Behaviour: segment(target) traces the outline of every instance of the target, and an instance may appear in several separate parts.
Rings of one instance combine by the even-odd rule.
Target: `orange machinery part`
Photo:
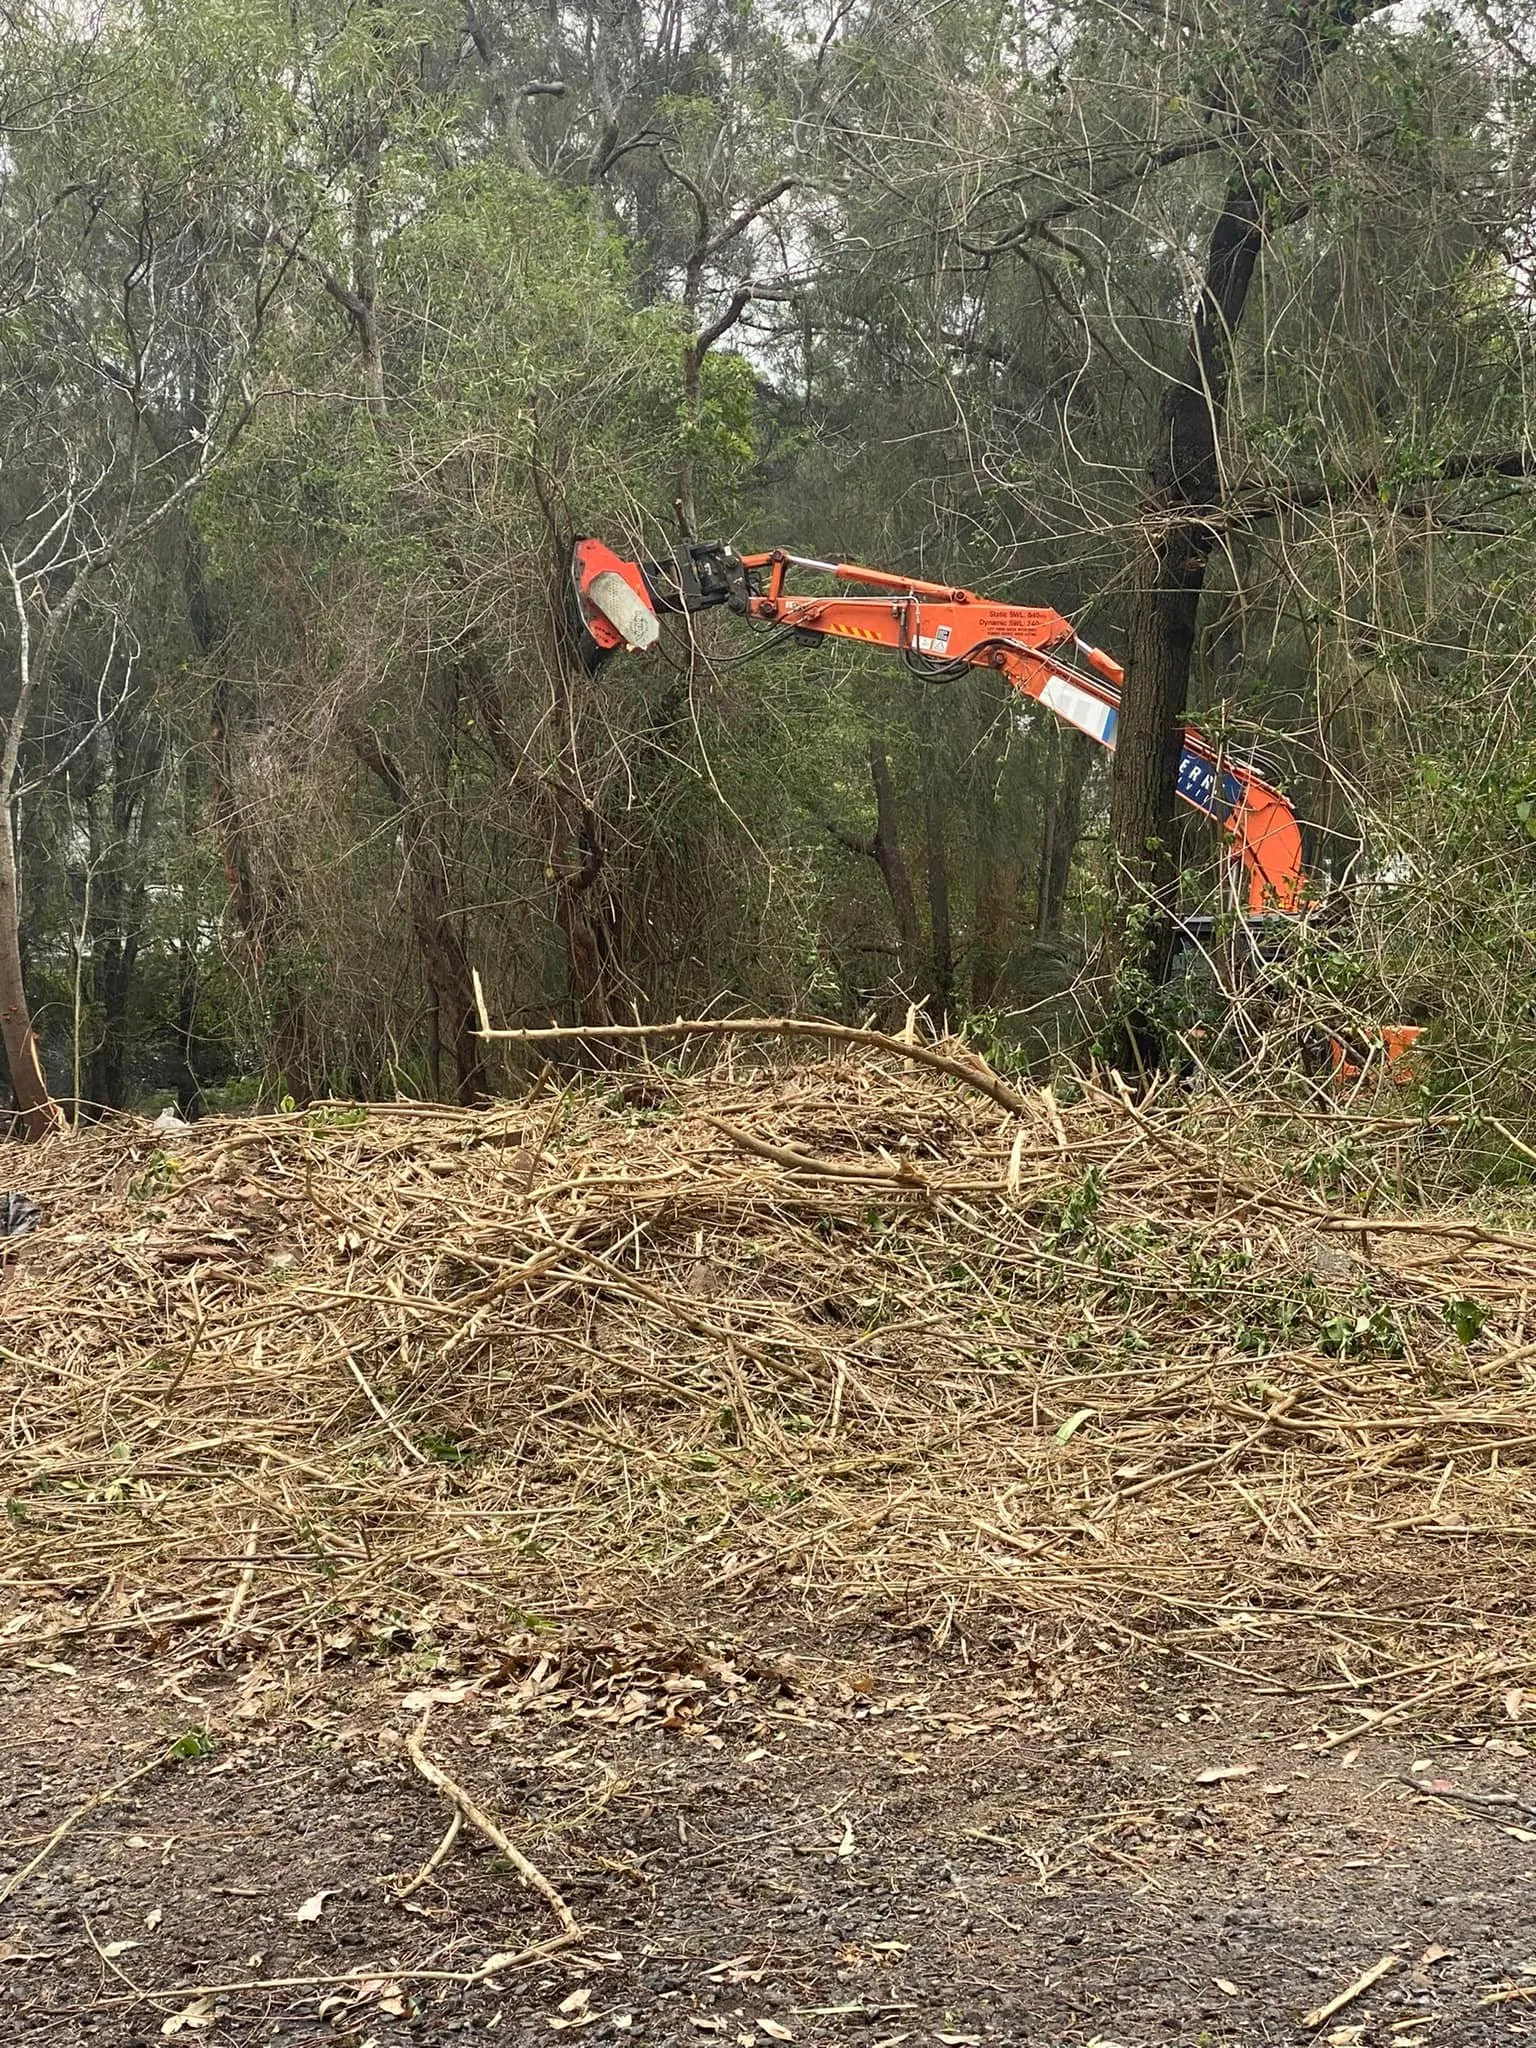
[[[741,558],[743,571],[766,573],[766,587],[748,597],[748,614],[770,624],[888,648],[907,657],[993,669],[1006,675],[1015,688],[1108,749],[1115,745],[1123,670],[1107,653],[1082,641],[1069,620],[1053,609],[999,603],[967,590],[857,565],[796,557],[777,550]],[[1251,914],[1300,908],[1304,879],[1300,824],[1286,798],[1249,763],[1216,749],[1196,728],[1184,729],[1178,793],[1188,804],[1214,819],[1228,832],[1245,876],[1246,908]],[[795,566],[890,594],[883,596],[806,596],[785,591],[787,572]],[[1055,651],[1069,646],[1078,658],[1074,663]]]

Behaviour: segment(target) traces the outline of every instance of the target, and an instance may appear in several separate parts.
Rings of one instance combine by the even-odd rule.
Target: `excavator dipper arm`
[[[694,612],[722,604],[750,619],[809,638],[839,639],[886,648],[927,679],[968,668],[992,669],[1063,722],[1112,752],[1116,743],[1123,670],[1111,657],[1081,639],[1068,619],[1052,609],[995,602],[974,592],[862,566],[772,552],[743,556],[722,544],[690,548],[687,562],[669,565],[623,563],[599,542],[578,541],[573,566],[578,604],[600,658],[620,643],[640,645],[645,625],[628,617],[616,623],[603,611],[603,597],[621,574],[625,604],[644,588],[655,612]],[[1252,763],[1217,748],[1194,727],[1184,730],[1177,785],[1180,798],[1221,825],[1243,870],[1247,910],[1252,914],[1299,909],[1303,882],[1301,833],[1291,805]],[[789,572],[798,569],[879,594],[803,595],[786,589]]]

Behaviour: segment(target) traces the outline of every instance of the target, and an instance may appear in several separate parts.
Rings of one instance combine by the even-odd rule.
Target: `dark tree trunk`
[[[1017,928],[1021,869],[1020,849],[1007,832],[1002,809],[994,796],[988,795],[980,824],[975,893],[974,944],[970,978],[972,1004],[977,1010],[988,1008],[999,999]]]
[[[951,911],[948,848],[941,781],[937,764],[930,758],[925,779],[925,833],[926,885],[929,915],[932,989],[941,1019],[947,1017],[953,1006],[955,983],[955,966]]]
[[[91,1100],[101,1107],[121,1109],[127,1101],[127,1010],[138,953],[138,932],[126,929],[120,901],[113,902],[117,892],[104,890],[101,917],[103,933],[97,950],[94,995],[100,1022],[99,1037],[91,1059],[89,1083]]]
[[[555,696],[561,754],[555,782],[550,870],[555,886],[555,919],[565,941],[568,989],[580,1023],[608,1024],[620,1014],[623,984],[619,926],[603,820],[595,804],[583,794],[580,705],[572,667],[562,661]]]
[[[600,824],[595,814],[585,806],[574,832],[575,858],[568,854],[556,877],[556,918],[566,944],[568,986],[578,1022],[600,1025],[614,1022],[618,1012],[617,991],[613,985],[616,954],[611,909],[605,910],[601,893],[606,863]]]
[[[1177,771],[1202,591],[1219,530],[1221,501],[1220,440],[1230,383],[1232,341],[1245,312],[1282,172],[1272,145],[1255,135],[1244,118],[1236,124],[1224,201],[1212,230],[1183,362],[1164,392],[1142,507],[1142,529],[1134,564],[1125,689],[1121,706],[1112,782],[1111,830],[1118,866],[1113,945],[1125,1009],[1117,1056],[1127,1068],[1157,1057],[1156,1033],[1146,999],[1167,977],[1172,955],[1177,884],[1174,821]],[[1359,22],[1388,0],[1289,0],[1273,14],[1276,51],[1263,117],[1280,125],[1300,105],[1324,64]]]
[[[210,807],[230,902],[253,967],[259,971],[266,962],[271,911],[259,898],[255,876],[255,861],[247,817],[236,795],[234,763],[230,727],[232,689],[229,677],[221,671],[215,681],[209,709]],[[272,908],[281,917],[281,877],[274,880],[278,901]]]
[[[523,786],[528,803],[545,811],[549,848],[545,871],[554,888],[554,916],[564,944],[568,995],[578,1023],[610,1024],[623,1014],[620,927],[611,892],[608,854],[602,819],[595,806],[580,799],[578,708],[573,686],[567,673],[556,683],[555,706],[561,738],[561,760],[553,788],[532,778],[528,756],[508,724],[498,689],[482,649],[472,641],[460,652],[458,678],[474,708],[478,724],[509,783]],[[658,721],[669,717],[665,698],[655,714]]]
[[[977,812],[974,864],[973,930],[970,960],[970,997],[973,1008],[980,1010],[993,1006],[1002,992],[1008,963],[1019,934],[1019,901],[1024,862],[1016,823],[1002,798],[1008,758],[1008,738],[1014,701],[1012,690],[1006,690],[1001,699],[991,695],[979,705],[983,722],[970,751],[977,763],[975,805]]]
[[[1050,944],[1060,938],[1072,864],[1081,834],[1082,795],[1095,755],[1094,745],[1085,735],[1065,730],[1059,735],[1059,757],[1046,815],[1037,888],[1035,932],[1039,941]]]
[[[888,892],[897,931],[899,973],[907,982],[915,974],[922,947],[916,899],[901,847],[897,803],[889,760],[883,744],[872,740],[869,747],[869,762],[876,803],[876,830],[869,849],[880,870]]]
[[[8,1060],[14,1102],[25,1136],[38,1140],[63,1126],[63,1113],[51,1097],[42,1066],[25,990],[20,943],[19,879],[11,818],[7,809],[0,809],[0,1029]]]
[[[178,1112],[189,1121],[196,1116],[201,1106],[202,1085],[197,1062],[197,1013],[200,979],[195,931],[186,931],[178,942],[178,968],[176,1037],[178,1049],[177,1100]]]

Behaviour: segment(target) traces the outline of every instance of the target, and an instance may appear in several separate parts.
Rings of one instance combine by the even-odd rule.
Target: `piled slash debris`
[[[1524,1569],[1535,1535],[1536,1341],[1524,1341],[1536,1241],[1328,1206],[1212,1110],[1131,1104],[1089,1087],[1070,1108],[1037,1091],[1019,1115],[950,1078],[885,1057],[842,1057],[775,1069],[720,1064],[690,1077],[654,1069],[484,1112],[340,1106],[166,1133],[136,1121],[60,1142],[28,1160],[47,1221],[0,1266],[9,1518],[1,1560],[12,1644],[180,1634],[237,1652],[289,1639],[386,1642],[431,1620],[503,1639],[533,1622],[601,1611],[717,1619],[744,1606],[953,1629],[986,1612],[1354,1693],[1417,1668],[1421,1695],[1495,1698],[1533,1658]]]

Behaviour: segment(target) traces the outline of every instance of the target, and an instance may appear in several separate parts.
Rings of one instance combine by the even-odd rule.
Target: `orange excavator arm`
[[[888,649],[925,677],[975,667],[1003,674],[1018,691],[1112,752],[1116,743],[1123,670],[1110,656],[1082,640],[1068,620],[1053,609],[996,602],[971,591],[858,565],[793,556],[780,550],[744,556],[723,544],[690,547],[686,561],[663,565],[625,561],[597,540],[581,539],[573,552],[573,584],[590,665],[623,647],[640,648],[655,643],[657,613],[698,611],[722,604],[753,620],[809,638],[841,639]],[[1246,908],[1251,914],[1299,909],[1304,881],[1300,827],[1288,800],[1253,763],[1219,749],[1190,726],[1183,733],[1177,788],[1181,799],[1220,824],[1243,871]],[[802,595],[786,588],[792,569],[831,578],[870,594]]]

